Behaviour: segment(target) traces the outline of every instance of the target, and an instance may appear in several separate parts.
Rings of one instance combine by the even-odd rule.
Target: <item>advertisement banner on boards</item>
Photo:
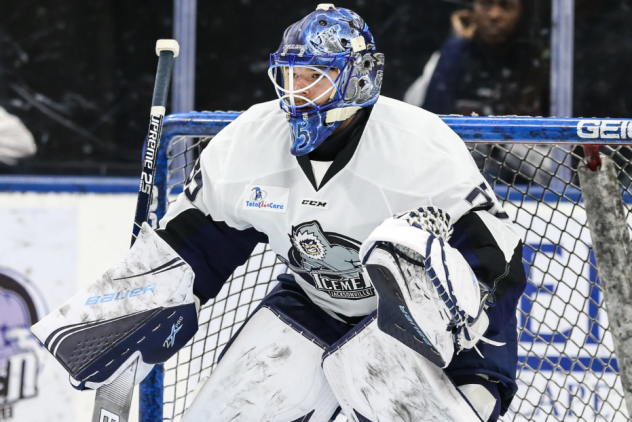
[[[1,207],[2,235],[0,239],[0,421],[32,421],[43,420],[58,421],[74,420],[74,408],[62,405],[72,402],[74,391],[69,389],[67,374],[30,332],[30,326],[75,293],[76,287],[77,232],[76,213],[72,208],[11,208]]]

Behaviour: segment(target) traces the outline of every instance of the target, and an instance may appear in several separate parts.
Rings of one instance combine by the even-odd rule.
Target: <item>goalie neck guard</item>
[[[287,28],[278,50],[270,56],[269,76],[275,87],[280,100],[280,106],[286,112],[292,135],[291,154],[298,156],[307,154],[316,148],[348,118],[352,116],[359,108],[373,105],[378,99],[383,77],[384,54],[376,52],[374,39],[364,20],[352,11],[329,4],[321,4],[314,12]],[[316,80],[308,86],[294,89],[294,77],[297,66],[318,72]],[[328,80],[332,85],[315,98],[310,99],[302,94],[323,80]],[[327,73],[332,69],[338,71],[335,79]],[[323,104],[321,98],[328,98]]]

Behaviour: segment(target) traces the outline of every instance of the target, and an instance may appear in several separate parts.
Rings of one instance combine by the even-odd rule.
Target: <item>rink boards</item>
[[[556,197],[548,201],[513,201],[505,204],[505,209],[516,224],[516,228],[526,243],[523,253],[529,280],[527,288],[518,308],[518,326],[524,329],[519,337],[519,392],[512,405],[516,421],[528,420],[541,421],[557,420],[572,421],[626,421],[622,387],[616,373],[618,367],[611,335],[607,329],[608,321],[595,267],[595,258],[590,249],[591,241],[584,210],[572,202],[562,199],[559,204]],[[626,207],[631,206],[626,197]]]
[[[530,282],[525,297],[519,304],[518,324],[527,329],[519,339],[519,360],[525,367],[519,366],[519,392],[514,404],[515,420],[625,421],[621,387],[616,374],[617,366],[611,335],[604,329],[608,323],[594,269],[586,263],[595,261],[590,254],[590,234],[584,226],[586,218],[583,209],[568,201],[545,197],[542,203],[512,195],[504,210],[517,222],[517,231],[532,248],[525,246],[524,257],[528,264]],[[121,258],[127,248],[138,182],[134,179],[121,184],[50,180],[45,183],[34,181],[29,185],[15,183],[0,185],[0,213],[6,223],[0,241],[0,265],[9,266],[26,275],[45,295],[47,309],[53,309],[74,291],[97,277]],[[68,402],[78,402],[51,416],[51,420],[84,420],[91,410],[91,399],[72,390],[56,362],[47,359],[45,366],[49,375],[40,373],[35,396],[12,403],[13,419],[27,422],[37,420],[35,409],[48,407],[50,402],[66,395]],[[9,404],[0,397],[0,408]]]

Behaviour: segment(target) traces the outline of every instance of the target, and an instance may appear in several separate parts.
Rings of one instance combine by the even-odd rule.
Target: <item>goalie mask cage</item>
[[[576,169],[582,155],[582,144],[601,144],[601,152],[612,157],[616,163],[629,228],[632,221],[630,214],[632,165],[632,121],[543,118],[493,118],[445,116],[444,120],[462,137],[524,241],[523,260],[528,277],[527,287],[518,304],[518,356],[517,375],[519,390],[508,412],[501,421],[627,421],[627,411],[597,269]],[[267,246],[259,244],[246,264],[235,271],[216,298],[202,307],[199,318],[199,331],[187,346],[162,367],[157,368],[141,386],[141,421],[179,420],[192,401],[199,383],[210,374],[223,347],[273,286],[277,275],[287,270]],[[182,190],[189,173],[203,148],[219,131],[240,114],[231,112],[178,113],[165,118],[150,217],[152,224],[163,216],[168,206]]]

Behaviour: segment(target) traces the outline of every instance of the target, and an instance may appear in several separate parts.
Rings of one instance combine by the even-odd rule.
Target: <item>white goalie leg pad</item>
[[[184,415],[183,422],[211,421],[216,422],[238,421],[243,422],[288,422],[292,421],[328,422],[339,406],[320,365],[324,348],[303,335],[300,328],[290,325],[271,309],[263,307],[252,316],[226,352]]]
[[[193,290],[194,274],[189,265],[145,223],[142,228],[135,243],[121,262],[106,272],[102,277],[52,312],[30,329],[71,375],[71,382],[77,389],[94,388],[111,383],[134,359],[140,358],[135,380],[136,385],[149,373],[154,364],[164,362],[181,348],[197,332],[197,308]]]
[[[480,418],[450,379],[440,368],[390,336],[378,329],[376,320],[374,317],[369,323],[355,328],[346,336],[327,350],[323,360],[323,370],[345,414],[354,421],[367,422],[389,421],[442,422],[481,422]]]

